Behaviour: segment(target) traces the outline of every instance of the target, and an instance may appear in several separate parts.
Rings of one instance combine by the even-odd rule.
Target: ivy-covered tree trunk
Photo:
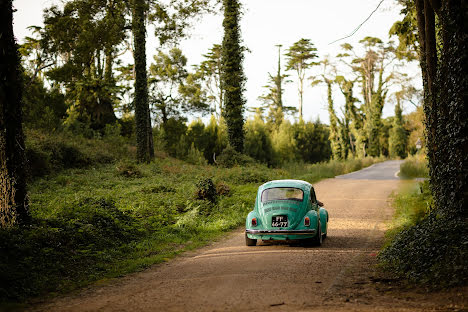
[[[28,207],[26,184],[25,161],[25,152],[24,137],[22,127],[22,88],[21,73],[19,67],[20,62],[16,44],[13,33],[12,18],[12,0],[1,0],[0,3],[0,227],[7,227],[19,224],[27,223],[30,219]]]
[[[445,0],[441,1],[415,0],[416,5],[420,46],[420,54],[424,88],[424,104],[426,119],[426,137],[431,183],[433,191],[435,207],[439,212],[448,216],[467,216],[468,198],[468,139],[466,133],[468,133],[468,110],[466,102],[466,98],[468,83],[468,46],[467,37],[468,21],[465,16],[468,9],[467,1],[460,0]],[[436,15],[438,20],[440,38],[436,38]],[[438,55],[436,44],[439,40],[441,48]]]
[[[389,152],[391,157],[396,157],[405,158],[407,154],[406,150],[407,146],[408,136],[405,129],[404,130],[402,111],[399,98],[397,100],[397,104],[395,107],[395,116],[393,126],[390,131],[389,144]]]
[[[328,95],[328,107],[330,123],[330,128],[329,137],[332,153],[332,158],[336,160],[344,159],[342,157],[343,154],[342,151],[342,142],[341,133],[338,127],[338,119],[334,110],[333,104],[332,91],[332,83],[329,79],[324,79],[327,85]]]
[[[222,46],[222,72],[221,79],[224,92],[224,109],[223,114],[226,121],[229,143],[237,152],[243,152],[244,132],[243,128],[244,120],[244,112],[245,100],[243,95],[245,80],[242,66],[243,60],[243,48],[241,47],[240,28],[239,22],[240,18],[240,4],[238,0],[223,0],[224,10],[224,18],[223,22],[224,32],[224,36]]]
[[[146,39],[145,14],[147,10],[147,4],[145,0],[133,0],[132,24],[132,28],[134,39],[135,82],[135,96],[134,100],[136,128],[137,154],[137,160],[140,162],[148,162],[154,157],[154,150],[152,137],[150,112],[149,111],[148,91],[146,63]]]

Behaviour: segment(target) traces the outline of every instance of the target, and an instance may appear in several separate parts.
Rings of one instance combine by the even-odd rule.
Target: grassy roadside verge
[[[165,261],[184,251],[205,245],[244,223],[244,218],[253,206],[257,187],[268,180],[286,178],[304,179],[314,183],[321,179],[353,171],[372,164],[378,160],[370,159],[309,165],[291,165],[283,169],[274,169],[258,164],[253,164],[243,167],[226,168],[192,165],[182,161],[166,157],[158,158],[154,163],[138,165],[123,159],[93,164],[92,150],[83,154],[89,163],[83,168],[69,168],[36,179],[29,186],[33,222],[29,227],[0,230],[0,302],[22,302],[34,298],[68,292],[94,282],[99,282],[143,269],[153,264]],[[212,179],[217,190],[216,200],[197,199],[196,195],[201,181]],[[74,146],[78,151],[81,146]]]
[[[448,287],[464,285],[468,282],[468,268],[465,263],[468,258],[468,229],[466,221],[458,216],[444,216],[431,209],[432,198],[428,181],[418,182],[413,180],[403,182],[399,190],[394,196],[393,204],[395,208],[395,213],[390,228],[386,234],[386,242],[378,257],[381,268],[397,277],[413,283],[421,284],[430,289],[443,289]]]

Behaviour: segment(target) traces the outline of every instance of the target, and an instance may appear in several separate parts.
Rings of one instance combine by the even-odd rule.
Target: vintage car
[[[317,200],[313,186],[309,182],[298,180],[274,180],[266,183],[260,186],[258,190],[254,210],[249,213],[246,219],[246,228],[245,237],[247,246],[255,246],[258,240],[303,240],[305,244],[322,245],[322,239],[326,237],[328,224],[328,211],[322,207],[324,204]]]

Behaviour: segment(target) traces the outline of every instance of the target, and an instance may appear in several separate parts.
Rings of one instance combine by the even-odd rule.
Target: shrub
[[[414,226],[406,228],[396,235],[393,241],[379,254],[379,258],[384,268],[393,272],[398,276],[408,279],[413,282],[423,283],[432,288],[449,286],[464,285],[468,282],[468,266],[466,265],[468,257],[468,225],[465,219],[456,216],[446,217],[441,217],[433,210],[428,216]]]
[[[117,164],[116,168],[118,175],[123,176],[129,178],[138,178],[142,176],[141,172],[138,168],[135,163],[130,162],[126,161],[121,161]]]
[[[400,166],[400,176],[407,179],[416,178],[429,178],[429,171],[427,161],[421,154],[417,156],[412,156],[407,158]]]
[[[196,198],[202,200],[207,200],[213,203],[215,203],[217,199],[217,193],[216,188],[211,178],[201,178],[203,179],[199,179],[196,183]]]
[[[231,168],[237,165],[240,166],[245,166],[251,164],[255,164],[255,160],[248,156],[238,152],[231,147],[232,146],[227,146],[219,156],[217,157],[216,162],[220,167]]]
[[[222,182],[218,182],[216,185],[216,191],[218,195],[222,196],[226,196],[230,195],[231,190],[229,186],[226,183]]]

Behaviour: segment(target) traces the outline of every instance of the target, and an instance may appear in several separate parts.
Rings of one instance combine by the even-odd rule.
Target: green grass
[[[411,156],[406,159],[400,166],[400,177],[404,179],[423,178],[429,178],[429,171],[427,161],[423,155],[419,155],[417,156]]]
[[[43,159],[52,170],[41,177],[36,177],[29,185],[30,205],[33,221],[28,227],[0,230],[0,302],[21,302],[35,297],[67,292],[89,284],[141,270],[151,265],[165,261],[184,251],[197,248],[219,238],[225,233],[242,225],[248,212],[253,208],[257,188],[260,184],[273,179],[293,178],[306,180],[312,183],[367,166],[379,160],[370,159],[333,162],[311,165],[290,165],[284,169],[273,169],[256,163],[242,167],[224,168],[207,165],[193,165],[173,158],[159,157],[151,164],[137,164],[129,160],[132,156],[132,145],[122,138],[104,138],[90,139],[52,135],[47,137],[37,134],[30,137],[30,147],[47,156]],[[197,182],[209,178],[222,189],[215,202],[196,199]],[[79,166],[64,163],[61,151],[69,152],[78,151],[80,157],[87,160]]]
[[[427,182],[403,181],[400,186],[397,192],[392,195],[393,205],[395,212],[392,220],[390,224],[389,229],[386,233],[387,241],[387,245],[391,243],[395,236],[403,230],[412,227],[422,220],[429,212],[432,205],[432,196],[429,190],[429,186]]]
[[[422,284],[431,289],[440,289],[446,287],[465,285],[468,281],[468,268],[465,263],[468,258],[468,227],[466,219],[458,215],[442,215],[432,208],[432,198],[427,180],[421,183],[407,181],[394,197],[395,214],[390,228],[386,234],[387,241],[378,257],[382,268],[387,271],[391,272],[396,276],[414,283]]]

